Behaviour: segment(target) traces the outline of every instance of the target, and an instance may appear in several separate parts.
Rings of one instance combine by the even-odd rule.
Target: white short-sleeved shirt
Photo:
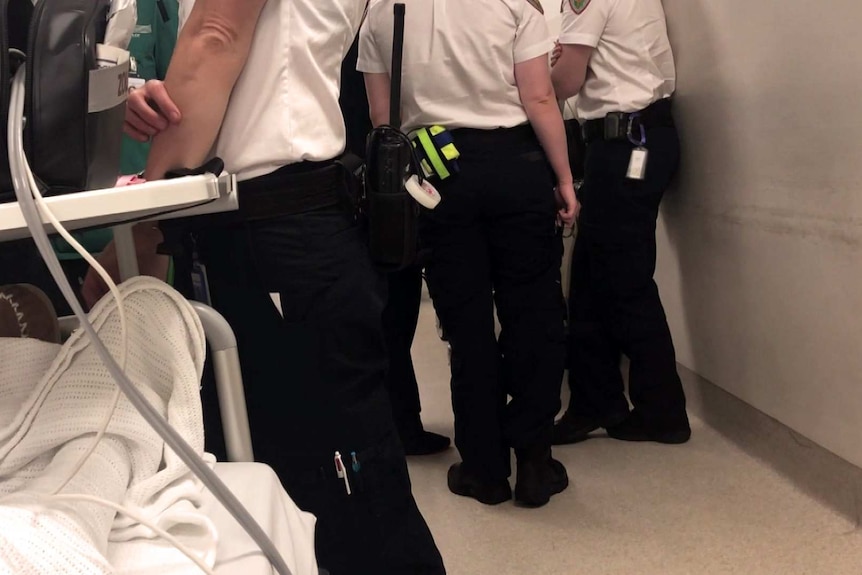
[[[214,153],[225,161],[226,170],[244,180],[271,173],[281,167],[302,161],[325,161],[340,155],[345,148],[346,133],[339,103],[341,65],[361,23],[366,4],[365,0],[269,0],[264,7],[257,25],[248,61],[233,91]],[[185,23],[195,0],[180,0],[180,24]]]
[[[671,47],[668,38],[665,16],[661,0],[564,0],[560,43],[586,45],[594,48],[589,64],[585,82],[577,100],[577,115],[582,120],[601,118],[612,112],[634,112],[645,108],[655,101],[671,96],[675,89],[675,66]]]
[[[441,125],[450,128],[496,129],[518,126],[528,121],[515,81],[514,68],[516,64],[547,54],[553,46],[545,17],[537,0],[411,0],[406,2],[405,35],[402,74],[402,128],[408,131],[424,126]],[[394,32],[393,6],[396,0],[372,0],[366,21],[360,33],[360,46],[357,70],[367,73],[391,73],[391,58]]]

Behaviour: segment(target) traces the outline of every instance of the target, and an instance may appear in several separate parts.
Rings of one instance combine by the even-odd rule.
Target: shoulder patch
[[[573,10],[577,14],[581,14],[590,4],[591,0],[568,0]]]
[[[530,5],[544,15],[544,9],[541,3],[541,0],[526,0]]]

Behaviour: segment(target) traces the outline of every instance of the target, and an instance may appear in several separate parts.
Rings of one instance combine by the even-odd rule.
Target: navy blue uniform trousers
[[[460,154],[460,174],[438,185],[443,200],[435,210],[421,213],[420,236],[423,250],[427,250],[426,277],[432,300],[452,349],[451,384],[455,423],[455,442],[466,470],[489,481],[510,476],[510,449],[550,446],[554,418],[560,408],[560,391],[565,360],[564,305],[560,281],[562,241],[557,225],[553,174],[530,126],[488,131],[458,130],[452,131]],[[495,336],[495,308],[501,327],[499,339]]]
[[[663,427],[687,426],[684,392],[677,372],[674,347],[654,276],[656,261],[656,222],[661,199],[678,168],[680,145],[676,129],[672,126],[648,127],[646,136],[649,153],[645,180],[627,179],[626,174],[634,145],[625,140],[597,140],[587,143],[584,182],[577,195],[582,205],[571,271],[570,298],[570,413],[617,421],[629,411],[620,366],[622,353],[630,359],[629,390],[633,405],[647,423]]]
[[[214,306],[236,329],[256,459],[273,467],[296,504],[317,516],[316,547],[320,566],[334,575],[444,574],[444,566],[431,534],[413,498],[405,458],[393,421],[391,408],[383,383],[387,362],[381,319],[385,298],[385,281],[373,268],[359,229],[341,205],[314,211],[210,231],[199,236],[200,257],[206,265]],[[336,476],[333,458],[336,449],[344,456],[353,493],[348,496],[343,480]],[[283,310],[282,318],[267,294],[280,293]],[[353,469],[351,453],[357,453],[358,471]]]

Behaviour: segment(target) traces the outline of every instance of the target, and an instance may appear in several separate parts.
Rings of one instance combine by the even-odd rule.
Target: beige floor
[[[862,575],[862,528],[855,522],[812,499],[767,465],[754,458],[699,420],[693,420],[693,440],[685,446],[633,445],[602,438],[554,451],[567,466],[572,486],[540,510],[519,509],[510,504],[488,507],[448,493],[445,472],[457,458],[457,451],[409,461],[415,496],[434,534],[451,575],[563,574],[570,575],[762,575]],[[445,345],[437,339],[430,302],[425,301],[413,355],[422,392],[426,428],[451,436],[453,426],[448,387],[448,367]]]

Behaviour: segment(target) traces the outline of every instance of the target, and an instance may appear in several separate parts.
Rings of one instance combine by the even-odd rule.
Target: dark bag
[[[29,0],[0,0],[0,39],[5,48],[2,60],[2,119],[4,125],[0,163],[0,201],[14,201],[14,193],[10,182],[5,138],[9,104],[9,84],[16,68],[15,56],[9,57],[8,45],[26,53],[26,81],[24,146],[30,165],[36,177],[45,187],[45,196],[114,187],[119,173],[122,132],[128,86],[129,57],[127,52],[99,45],[104,41],[111,0],[41,0],[29,9],[21,4],[30,4]]]
[[[20,65],[26,61],[16,53],[26,53],[28,49],[27,41],[30,21],[32,17],[33,5],[31,0],[0,0],[0,125],[2,129],[0,140],[0,201],[8,201],[8,194],[12,189],[12,182],[8,162],[7,133],[8,117],[11,93],[11,80]]]

